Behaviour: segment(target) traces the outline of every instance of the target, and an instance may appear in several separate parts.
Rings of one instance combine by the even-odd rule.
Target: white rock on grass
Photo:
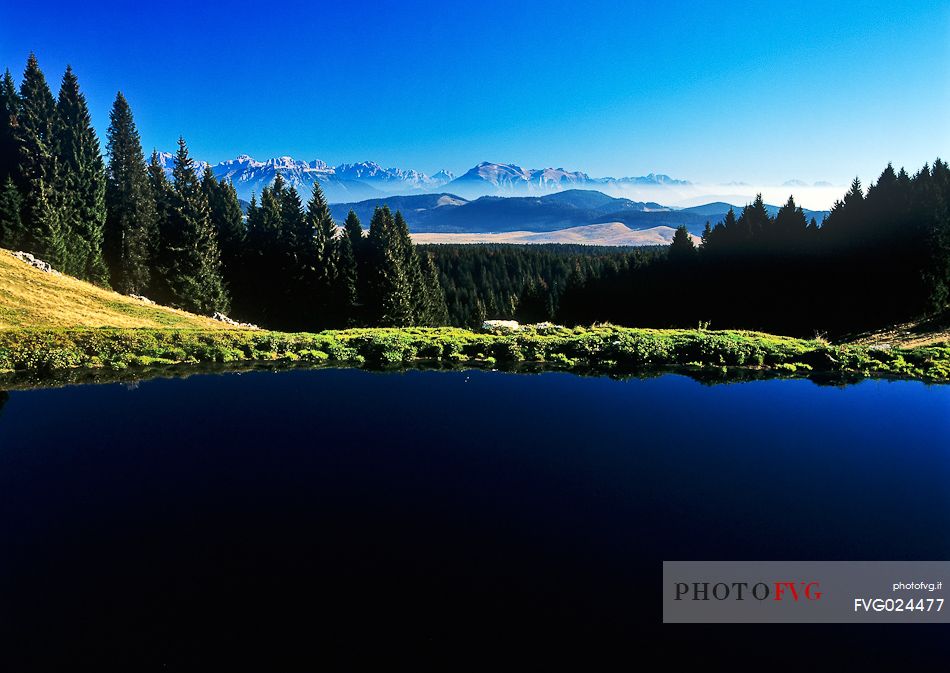
[[[35,268],[47,273],[58,275],[62,275],[61,273],[52,268],[52,266],[46,262],[39,259],[30,253],[21,251],[11,253],[13,256]]]
[[[215,320],[231,325],[251,329],[260,329],[260,327],[250,323],[245,323],[234,320],[224,314],[216,311],[211,317]]]
[[[517,321],[511,320],[485,320],[482,324],[482,330],[492,332],[513,332],[520,331],[523,327]]]

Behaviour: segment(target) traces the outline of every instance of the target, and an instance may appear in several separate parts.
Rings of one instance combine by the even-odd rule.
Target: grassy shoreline
[[[528,365],[566,370],[620,374],[667,367],[680,367],[712,372],[731,368],[797,376],[870,376],[915,379],[931,382],[950,382],[950,344],[944,343],[914,348],[884,348],[855,344],[832,345],[820,340],[805,340],[746,331],[666,330],[627,328],[603,325],[588,328],[536,327],[509,334],[476,332],[455,328],[370,328],[314,333],[286,333],[252,330],[89,328],[40,329],[36,328],[0,330],[0,374],[42,376],[74,370],[128,372],[181,365],[257,363],[369,366],[373,367],[408,366],[425,363],[513,368]]]

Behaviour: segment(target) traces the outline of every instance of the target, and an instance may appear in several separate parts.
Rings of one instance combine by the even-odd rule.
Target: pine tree
[[[20,151],[16,182],[24,201],[20,215],[29,234],[24,247],[56,267],[60,269],[65,261],[65,246],[63,241],[59,215],[51,193],[56,181],[54,126],[56,116],[55,101],[34,54],[30,54],[21,84],[19,98],[19,112],[15,129],[17,143]]]
[[[405,326],[411,324],[412,314],[412,295],[406,275],[404,247],[397,231],[392,213],[386,205],[375,210],[371,223],[368,241],[370,250],[369,267],[371,276],[369,284],[369,319],[375,324],[382,326]]]
[[[334,247],[334,241],[337,234],[337,228],[319,183],[315,181],[312,195],[307,207],[307,216],[312,237],[313,254],[316,266],[318,288],[329,288],[336,276]]]
[[[793,252],[800,251],[805,243],[808,225],[802,208],[796,205],[794,199],[791,195],[787,202],[779,210],[776,216],[771,229],[770,241],[774,247],[774,251],[786,254]]]
[[[761,192],[759,193],[753,202],[744,207],[736,223],[737,238],[735,242],[741,247],[747,249],[754,240],[759,240],[766,235],[771,226],[772,221],[765,207]]]
[[[284,249],[287,276],[299,282],[306,282],[312,274],[315,261],[314,236],[312,228],[304,210],[301,198],[294,185],[288,185],[280,192],[280,235]]]
[[[0,247],[15,250],[22,249],[26,234],[21,217],[22,200],[16,187],[11,177],[7,176],[0,194]]]
[[[448,310],[444,292],[439,279],[439,273],[431,253],[426,253],[421,259],[424,288],[424,301],[423,308],[417,319],[418,325],[435,326],[443,326],[449,324]]]
[[[336,275],[334,286],[334,294],[337,309],[338,326],[346,326],[358,324],[359,316],[358,269],[350,238],[345,234],[335,239],[336,255],[335,253]]]
[[[106,148],[109,159],[106,184],[106,219],[103,244],[103,253],[110,271],[111,284],[119,292],[126,294],[141,294],[152,291],[154,255],[158,237],[158,223],[155,203],[139,135],[134,123],[131,110],[123,94],[118,92],[111,111]]]
[[[670,245],[668,255],[670,261],[678,263],[694,259],[696,255],[696,247],[685,226],[679,226],[675,232]]]
[[[222,263],[222,274],[231,291],[232,298],[241,293],[244,281],[242,271],[242,254],[246,239],[246,226],[234,185],[225,180],[216,180],[209,166],[205,167],[201,185],[209,204],[212,222],[215,228],[220,246]]]
[[[359,219],[354,211],[350,210],[344,223],[342,238],[347,240],[345,256],[341,254],[339,263],[341,267],[341,275],[346,276],[348,282],[352,282],[351,321],[361,323],[364,319],[365,303],[369,294],[368,283],[370,274],[367,268],[367,250],[368,242]]]
[[[67,243],[60,218],[60,212],[55,206],[48,187],[43,179],[39,179],[36,185],[31,212],[32,222],[32,238],[36,252],[56,270],[62,268],[67,258]]]
[[[172,295],[169,283],[168,273],[173,263],[172,252],[166,242],[172,240],[175,234],[173,226],[174,190],[167,176],[158,153],[154,148],[147,168],[151,198],[155,208],[155,216],[154,233],[150,240],[149,256],[152,261],[149,286],[149,295],[164,301],[169,301]]]
[[[164,257],[171,261],[166,276],[172,303],[185,309],[204,314],[227,311],[229,302],[221,274],[221,263],[217,237],[210,216],[210,208],[197,176],[184,139],[180,138],[173,171],[173,192],[169,226],[167,230],[168,238],[162,242],[166,250]]]
[[[311,238],[311,252],[313,263],[312,287],[308,288],[312,295],[314,318],[318,324],[335,326],[344,323],[344,312],[348,303],[346,295],[347,288],[338,285],[339,261],[339,248],[337,238],[337,229],[319,183],[315,182],[311,198],[307,206],[308,233]]]
[[[4,183],[8,177],[17,175],[19,163],[19,146],[16,132],[17,118],[19,114],[20,102],[12,75],[7,68],[0,84],[0,183]]]
[[[245,256],[245,275],[250,279],[245,289],[246,302],[255,312],[256,322],[269,327],[278,327],[282,317],[285,286],[284,279],[284,266],[285,258],[282,231],[281,199],[285,188],[283,178],[278,174],[273,184],[263,189],[259,205],[254,197],[249,208]]]
[[[354,210],[350,210],[344,224],[344,234],[350,239],[351,247],[355,255],[358,257],[366,241],[366,237],[360,221]]]
[[[421,324],[422,316],[427,313],[429,302],[427,295],[428,288],[425,282],[421,261],[412,243],[407,223],[401,212],[397,211],[393,220],[393,225],[397,243],[402,255],[405,280],[410,299],[410,308],[406,324]]]
[[[108,272],[102,253],[106,212],[105,200],[106,176],[98,139],[93,129],[85,97],[80,91],[77,78],[68,66],[63,78],[56,109],[56,122],[54,128],[58,174],[56,179],[64,234],[69,244],[67,273],[100,284],[108,284]]]

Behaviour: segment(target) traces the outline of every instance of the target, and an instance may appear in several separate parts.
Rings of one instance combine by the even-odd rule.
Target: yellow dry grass
[[[123,295],[68,276],[43,272],[16,258],[7,250],[0,249],[0,329],[86,327],[235,329],[225,323],[179,310],[152,304]]]

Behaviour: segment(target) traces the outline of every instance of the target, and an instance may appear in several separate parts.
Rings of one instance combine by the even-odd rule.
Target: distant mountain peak
[[[622,194],[624,189],[632,185],[664,186],[691,184],[684,180],[677,180],[665,175],[651,173],[645,176],[625,178],[593,178],[581,171],[570,171],[562,167],[526,169],[516,164],[482,161],[459,177],[444,168],[431,176],[414,169],[389,168],[370,160],[332,166],[319,159],[303,161],[286,154],[258,161],[246,153],[210,166],[213,174],[234,184],[240,198],[249,199],[252,193],[259,193],[272,182],[278,173],[301,193],[307,194],[318,181],[330,202],[349,202],[388,195],[433,193],[443,188],[469,199],[495,195],[543,195],[571,189],[606,190]],[[160,152],[158,157],[161,164],[169,174],[174,164],[174,153]],[[195,160],[196,171],[203,172],[208,163]]]

